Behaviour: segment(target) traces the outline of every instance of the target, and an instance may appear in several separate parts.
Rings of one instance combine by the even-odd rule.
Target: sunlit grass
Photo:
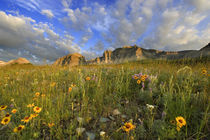
[[[85,139],[147,139],[182,139],[186,138],[193,139],[208,139],[209,137],[209,79],[209,63],[198,63],[186,66],[186,64],[178,65],[173,63],[159,62],[130,63],[113,65],[102,65],[80,66],[72,68],[66,67],[36,66],[18,66],[2,67],[0,70],[0,132],[0,139],[78,139],[80,138]]]

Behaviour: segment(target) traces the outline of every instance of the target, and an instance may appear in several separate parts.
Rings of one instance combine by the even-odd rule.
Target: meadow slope
[[[111,139],[115,140],[122,139],[204,139],[209,139],[209,125],[210,114],[209,109],[210,105],[209,88],[209,63],[193,63],[193,65],[182,63],[171,63],[156,61],[157,62],[131,63],[112,65],[95,65],[72,67],[74,68],[64,67],[20,65],[4,67],[0,67],[0,139],[85,139]]]

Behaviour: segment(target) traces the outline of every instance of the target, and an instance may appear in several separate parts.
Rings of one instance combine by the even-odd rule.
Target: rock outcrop
[[[86,62],[85,57],[78,53],[73,53],[75,54],[70,54],[66,56],[60,58],[55,61],[53,65],[60,66],[75,66],[79,65],[86,64]]]
[[[30,61],[29,61],[25,58],[20,58],[12,60],[11,60],[7,62],[1,61],[0,62],[0,66],[4,66],[18,64],[31,64]]]
[[[199,50],[194,50],[174,51],[161,51],[153,49],[146,49],[136,46],[138,45],[130,46],[125,46],[121,48],[118,48],[113,51],[108,50],[104,51],[103,55],[102,57],[98,57],[94,59],[86,61],[85,62],[85,58],[82,55],[78,54],[72,54],[58,59],[54,64],[59,66],[68,65],[73,66],[83,64],[100,64],[119,63],[125,62],[136,61],[146,59],[174,59],[191,58],[207,56],[210,56],[210,43],[203,48]]]

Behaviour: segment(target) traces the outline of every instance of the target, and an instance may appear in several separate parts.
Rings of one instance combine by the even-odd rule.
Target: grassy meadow
[[[91,140],[95,139],[110,140],[131,140],[146,139],[150,140],[157,139],[210,139],[210,125],[209,121],[210,115],[209,109],[210,105],[210,84],[209,69],[210,63],[207,61],[203,63],[202,62],[186,61],[183,60],[179,62],[177,61],[146,61],[129,63],[114,65],[98,65],[80,66],[71,68],[67,67],[37,66],[26,65],[20,66],[17,65],[4,67],[0,67],[0,140],[12,139],[21,139],[25,140],[34,139],[53,139],[58,140],[66,139],[70,140],[79,139],[87,139]]]

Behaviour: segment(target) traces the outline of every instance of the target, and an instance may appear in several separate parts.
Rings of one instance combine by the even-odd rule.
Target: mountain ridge
[[[95,59],[85,61],[85,57],[80,54],[76,53],[67,55],[57,59],[54,63],[53,65],[62,66],[74,66],[84,64],[100,64],[119,63],[123,62],[136,61],[146,59],[174,59],[193,58],[206,56],[210,56],[210,43],[207,44],[207,45],[199,50],[192,50],[172,51],[163,51],[152,49],[147,49],[136,46],[138,45],[130,46],[124,46],[121,48],[117,48],[113,51],[109,50],[105,50],[103,54],[103,56],[94,58]]]

